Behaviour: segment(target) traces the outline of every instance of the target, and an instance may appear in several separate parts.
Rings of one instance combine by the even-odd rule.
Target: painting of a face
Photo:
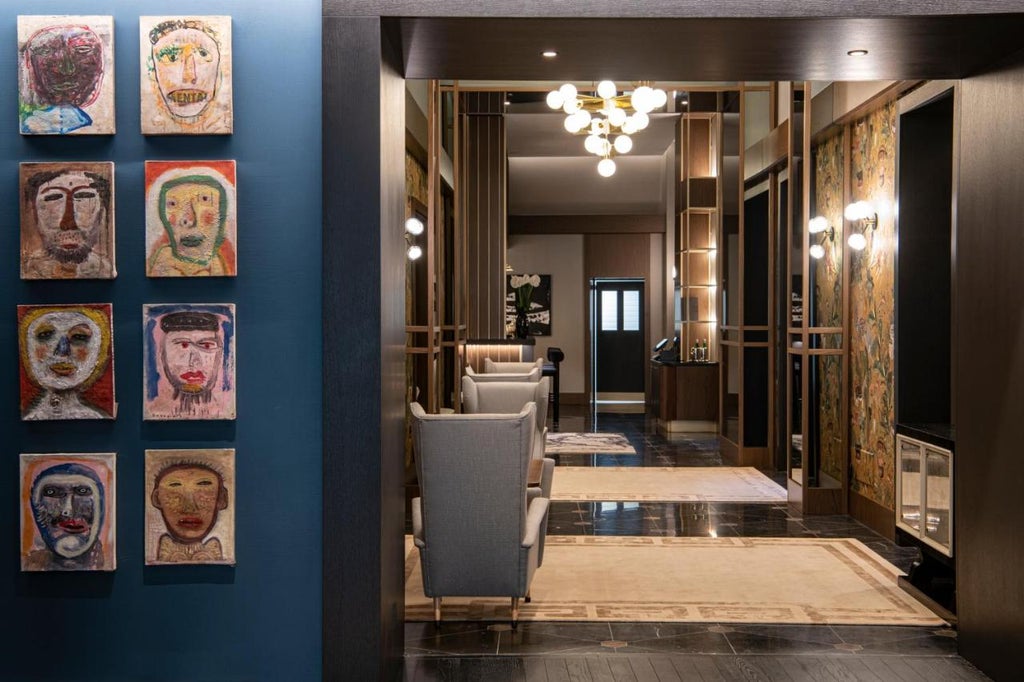
[[[235,419],[234,360],[234,306],[230,304],[150,304],[143,307],[144,329],[144,418],[154,420]]]
[[[20,133],[26,135],[115,134],[114,67],[114,30],[112,16],[76,16],[26,15],[17,19]]]
[[[191,464],[179,464],[170,467],[161,472],[157,479],[151,498],[152,505],[160,510],[167,531],[176,541],[189,543],[200,541],[210,532],[217,520],[219,511],[227,507],[227,493],[220,475],[210,467]]]
[[[29,39],[26,49],[32,72],[34,89],[42,101],[48,104],[82,106],[91,101],[98,89],[103,73],[103,58],[101,41],[93,31],[84,26],[55,26],[43,29]]]
[[[162,190],[160,207],[161,218],[168,235],[172,249],[176,257],[202,264],[209,263],[223,238],[224,218],[227,203],[224,188],[213,178],[201,176],[166,183]]]
[[[97,241],[106,216],[105,203],[96,185],[96,180],[83,172],[71,172],[56,177],[40,186],[35,199],[36,223],[46,250],[52,257],[63,262],[81,263],[85,260]]]
[[[194,135],[231,134],[233,130],[231,20],[230,16],[141,16],[139,20],[140,32],[141,88],[141,126],[143,135],[185,134]]]
[[[162,35],[152,46],[152,56],[157,82],[164,101],[171,114],[177,117],[188,118],[199,116],[216,96],[217,84],[220,72],[220,49],[214,37],[200,28],[179,28]]]
[[[114,417],[112,319],[111,304],[80,304],[82,305],[18,306],[18,329],[21,360],[21,388],[22,418],[26,420],[69,419],[108,419]]]
[[[223,358],[223,344],[217,330],[190,329],[181,329],[167,333],[164,337],[162,348],[163,365],[169,382],[182,392],[188,394],[199,394],[205,391],[209,392],[215,385]]]
[[[90,549],[98,536],[100,518],[98,514],[101,507],[103,492],[98,480],[83,473],[63,473],[58,466],[39,475],[34,485],[32,504],[35,521],[48,548],[56,554],[65,558],[73,558],[81,555]]]
[[[204,564],[235,564],[234,528],[235,494],[235,451],[231,449],[189,449],[185,450],[145,450],[146,505],[145,522],[145,556],[147,565]]]
[[[147,277],[236,276],[235,240],[236,236],[236,163],[232,160],[211,161],[145,161],[146,204]]]
[[[80,312],[70,311],[43,313],[28,326],[25,339],[31,374],[37,384],[45,388],[57,390],[67,390],[81,386],[96,372],[100,357],[103,334],[96,322]]]
[[[113,570],[116,564],[115,539],[114,481],[115,455],[111,453],[98,454],[21,454],[22,551],[22,571],[77,570]]]

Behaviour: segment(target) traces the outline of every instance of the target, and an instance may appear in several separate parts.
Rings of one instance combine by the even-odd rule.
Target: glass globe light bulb
[[[624,122],[620,127],[622,133],[630,135],[636,133],[638,130],[632,117],[630,116]]]
[[[648,127],[650,120],[647,114],[642,112],[638,112],[633,115],[633,122],[637,130],[642,130]]]
[[[562,108],[563,112],[569,115],[575,114],[579,107],[579,102],[575,99],[567,99],[564,103]]]
[[[849,236],[848,241],[849,246],[853,249],[859,251],[863,250],[866,247],[867,243],[866,237],[861,233],[854,233]]]
[[[570,83],[565,83],[558,89],[565,101],[572,101],[576,99],[578,92],[576,87]]]
[[[549,107],[554,110],[561,109],[565,103],[565,99],[559,90],[554,90],[547,93],[546,102]]]
[[[602,80],[597,87],[597,95],[603,99],[610,99],[615,97],[617,93],[617,89],[615,83],[609,80]]]
[[[416,244],[412,244],[407,251],[407,255],[410,260],[415,260],[419,259],[422,255],[422,248]]]
[[[566,117],[564,122],[564,126],[567,131],[574,134],[580,131],[582,128],[579,124],[579,119],[574,115],[570,115]]]
[[[816,216],[809,221],[808,226],[808,231],[812,234],[817,234],[826,231],[828,227],[828,222],[826,218],[822,216]]]
[[[609,177],[615,174],[616,168],[615,162],[609,158],[605,158],[600,161],[597,168],[599,174],[604,177]]]
[[[622,134],[616,137],[613,144],[616,152],[620,154],[626,154],[632,149],[633,145],[632,139],[627,135]]]
[[[599,154],[601,139],[597,134],[592,134],[587,136],[584,142],[584,146],[586,151],[593,154]]]
[[[653,108],[658,109],[664,106],[667,102],[667,95],[664,90],[659,88],[653,90]]]
[[[408,219],[405,224],[405,228],[408,233],[416,236],[422,234],[425,228],[424,223],[417,217],[413,216]]]
[[[647,86],[640,86],[634,90],[631,96],[631,105],[633,109],[640,113],[648,113],[653,107],[653,92],[651,88]]]
[[[611,125],[617,127],[621,126],[626,121],[627,115],[623,109],[616,107],[608,114],[608,120]]]
[[[582,108],[574,114],[578,120],[581,130],[590,126],[592,116],[590,112]]]
[[[846,206],[844,210],[844,217],[849,221],[861,220],[870,217],[874,212],[870,203],[866,201],[857,201]]]
[[[812,244],[809,249],[809,255],[816,259],[821,259],[825,254],[825,250],[823,245],[819,244]]]

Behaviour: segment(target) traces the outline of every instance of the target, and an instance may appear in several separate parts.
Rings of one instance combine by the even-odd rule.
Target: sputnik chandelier
[[[613,159],[614,154],[627,154],[633,147],[632,135],[648,126],[650,121],[648,113],[667,104],[667,95],[663,90],[650,87],[650,82],[642,81],[634,84],[634,88],[630,94],[619,94],[616,84],[608,79],[597,84],[596,95],[580,94],[574,84],[568,83],[548,93],[546,100],[550,108],[563,110],[566,115],[564,125],[566,130],[573,134],[586,135],[584,146],[587,151],[601,158],[597,168],[600,175],[608,178],[615,173],[616,165]]]

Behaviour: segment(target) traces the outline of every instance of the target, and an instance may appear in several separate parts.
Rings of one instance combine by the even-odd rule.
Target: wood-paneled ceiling
[[[848,80],[961,78],[1022,46],[1024,13],[998,14],[891,16],[812,16],[757,18],[516,18],[437,16],[400,17],[389,21],[401,40],[406,77],[499,80],[593,80],[596,74],[617,80],[652,79],[665,81],[776,80]],[[558,51],[557,59],[544,59],[540,53],[548,48]],[[866,48],[868,56],[850,57],[847,51]]]

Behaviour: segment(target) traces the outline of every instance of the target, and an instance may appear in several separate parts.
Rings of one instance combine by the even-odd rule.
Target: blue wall
[[[18,0],[3,3],[0,27],[0,297],[0,680],[319,680],[321,665],[321,204],[320,1],[294,0],[284,3],[117,0],[86,6],[72,1]],[[117,134],[111,137],[23,137],[18,134],[16,96],[16,14],[113,14],[115,23]],[[19,569],[18,453],[117,451],[117,570],[113,573],[22,574]],[[18,161],[109,160],[116,162],[117,279],[109,282],[23,282],[19,280]],[[110,302],[114,304],[116,388],[120,412],[115,422],[22,423],[19,419],[15,313],[17,303]],[[235,134],[231,136],[144,138],[139,132],[138,15],[191,13],[233,16]],[[236,302],[238,419],[232,423],[142,423],[142,304],[157,302]],[[238,163],[238,278],[151,280],[144,276],[143,161],[149,159],[235,159]],[[143,452],[145,448],[236,447],[237,476],[236,535],[237,567],[143,567]]]

